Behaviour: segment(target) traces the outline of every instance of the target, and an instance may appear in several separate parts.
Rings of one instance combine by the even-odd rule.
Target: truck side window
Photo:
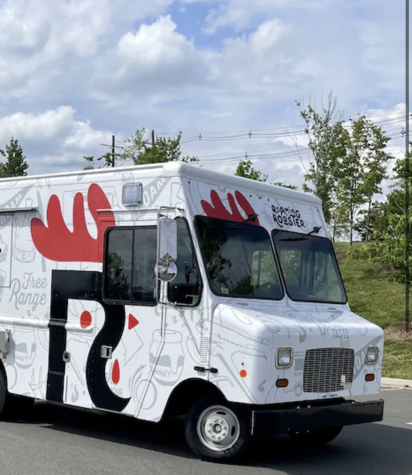
[[[155,227],[141,227],[139,228],[121,228],[110,230],[106,238],[106,272],[104,286],[104,295],[107,300],[118,301],[132,304],[155,305],[155,292],[156,278],[154,269],[156,260],[157,232]]]
[[[132,295],[132,299],[133,303],[138,303],[155,304],[155,288],[157,280],[155,272],[155,268],[157,251],[157,232],[156,228],[142,228],[134,229],[134,243],[133,266]]]
[[[118,229],[109,231],[107,235],[107,241],[106,256],[107,264],[105,280],[105,297],[110,300],[121,301],[130,301],[131,287],[132,265],[133,233],[132,229]]]
[[[179,304],[196,306],[199,303],[201,295],[201,289],[202,285],[199,268],[196,257],[188,225],[185,219],[181,218],[177,218],[178,244],[178,257],[176,263],[178,269],[178,273],[175,279],[168,284],[168,296],[169,302]]]

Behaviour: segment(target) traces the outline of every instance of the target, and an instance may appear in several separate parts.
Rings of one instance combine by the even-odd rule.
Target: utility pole
[[[152,146],[156,145],[155,144],[155,133],[153,129],[152,131]]]
[[[406,144],[406,170],[405,193],[406,200],[405,205],[406,226],[405,233],[405,241],[406,283],[405,316],[406,332],[410,332],[410,311],[409,307],[410,297],[410,284],[409,280],[410,276],[410,225],[409,221],[410,215],[409,201],[410,195],[410,186],[409,182],[410,178],[410,119],[409,111],[410,91],[409,81],[410,79],[410,60],[409,56],[410,52],[409,41],[410,35],[409,0],[405,0],[405,51],[406,55],[405,60],[405,82],[406,91],[405,89],[406,118],[405,116],[406,122],[405,127],[406,131],[405,136]]]
[[[112,135],[112,167],[115,167],[115,146],[116,148],[115,139],[115,135]]]
[[[101,158],[105,158],[105,166],[108,166],[115,167],[116,153],[116,148],[124,149],[124,147],[116,145],[116,138],[114,134],[112,136],[112,141],[111,145],[109,144],[101,144],[102,146],[111,148],[111,152],[106,153],[103,157],[99,158],[99,161]]]

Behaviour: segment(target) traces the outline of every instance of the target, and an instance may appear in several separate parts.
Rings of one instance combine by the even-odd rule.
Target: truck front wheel
[[[185,433],[187,442],[189,446],[195,454],[203,460],[217,462],[231,462],[240,460],[247,452],[250,444],[250,418],[247,411],[245,412],[236,409],[219,398],[215,396],[207,396],[193,403],[186,417]]]
[[[332,427],[330,428],[320,429],[311,431],[293,432],[289,432],[289,436],[296,442],[303,445],[309,445],[313,446],[320,445],[324,445],[330,442],[336,438],[341,432],[343,428],[341,427]]]

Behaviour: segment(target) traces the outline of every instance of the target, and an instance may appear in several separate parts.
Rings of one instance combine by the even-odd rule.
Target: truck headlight
[[[276,367],[282,369],[286,369],[291,367],[292,366],[293,358],[293,350],[290,348],[279,348],[277,352],[276,361]]]
[[[369,347],[367,350],[366,354],[365,363],[371,365],[371,364],[375,364],[378,362],[379,354],[379,348],[377,347]]]

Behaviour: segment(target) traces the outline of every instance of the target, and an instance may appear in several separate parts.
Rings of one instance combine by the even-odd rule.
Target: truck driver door
[[[162,350],[163,336],[162,332],[164,311],[156,299],[156,284],[160,289],[160,284],[155,274],[155,268],[157,249],[157,231],[156,222],[134,226],[123,225],[108,230],[105,239],[105,254],[103,292],[105,305],[118,309],[118,321],[111,323],[118,328],[118,341],[111,345],[100,346],[101,354],[96,356],[106,360],[106,377],[110,390],[119,397],[128,401],[123,412],[136,416],[144,401],[154,397],[150,392],[149,384],[157,361]]]
[[[104,236],[102,271],[92,270],[79,272],[65,277],[70,286],[59,286],[65,289],[68,309],[67,340],[67,356],[66,360],[64,402],[68,404],[136,415],[148,390],[149,382],[162,347],[163,337],[161,330],[164,323],[161,305],[157,304],[155,292],[156,284],[155,268],[157,245],[157,222],[155,218],[138,226],[131,222],[123,222],[119,226],[108,228]],[[80,315],[80,325],[74,323],[79,320]]]

